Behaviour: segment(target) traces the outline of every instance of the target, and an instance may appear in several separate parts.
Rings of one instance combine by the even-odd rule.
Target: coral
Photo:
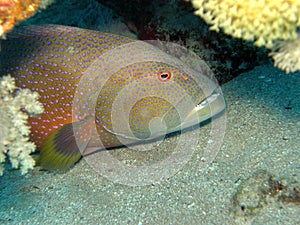
[[[28,18],[35,14],[35,13],[41,4],[41,0],[0,0],[0,36],[4,35],[7,32],[13,28],[15,24]]]
[[[247,0],[190,0],[197,10],[195,14],[203,18],[208,24],[212,24],[211,29],[217,31],[221,28],[225,33],[237,38],[242,38],[249,41],[254,41],[256,46],[264,46],[268,48],[272,48],[276,40],[290,40],[295,39],[297,35],[296,30],[300,23],[300,0],[280,0],[276,1],[270,0],[259,0],[255,1]]]
[[[17,90],[14,79],[9,75],[0,78],[0,115],[1,113],[0,122],[0,175],[3,175],[4,169],[4,164],[8,155],[12,168],[20,168],[22,174],[26,173],[28,169],[32,169],[35,163],[34,159],[30,155],[36,148],[35,144],[29,141],[30,128],[27,123],[28,115],[35,115],[43,112],[43,105],[37,101],[38,97],[38,92],[32,92],[28,89]]]
[[[248,41],[254,41],[254,44],[259,47],[262,46],[272,50],[270,54],[274,61],[274,65],[288,73],[300,70],[300,64],[299,57],[300,53],[299,46],[298,31],[300,23],[300,0],[280,0],[276,1],[270,0],[258,0],[254,1],[248,0],[187,0],[191,2],[196,10],[195,14],[203,18],[207,23],[213,25],[209,28],[218,32],[221,29],[227,34],[237,38],[241,38]]]
[[[269,55],[273,58],[275,66],[283,70],[287,73],[291,72],[300,71],[300,37],[297,38],[297,39],[280,43],[279,43],[276,48],[276,45],[273,50]]]

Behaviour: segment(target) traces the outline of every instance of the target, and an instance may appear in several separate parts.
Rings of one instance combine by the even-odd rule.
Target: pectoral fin
[[[77,145],[73,129],[73,123],[67,124],[58,129],[46,138],[43,143],[40,149],[40,155],[37,161],[37,165],[38,165],[46,169],[67,169],[76,163],[80,159],[82,155]]]

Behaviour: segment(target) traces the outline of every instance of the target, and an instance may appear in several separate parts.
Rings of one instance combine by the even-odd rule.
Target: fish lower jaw
[[[181,129],[183,129],[200,123],[210,118],[215,116],[220,113],[226,108],[225,101],[222,94],[221,93],[216,91],[212,93],[209,97],[204,100],[199,104],[185,117],[183,122],[181,125]]]

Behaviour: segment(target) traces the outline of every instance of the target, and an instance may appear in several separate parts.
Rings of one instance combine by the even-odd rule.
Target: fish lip
[[[217,87],[208,97],[200,101],[200,103],[195,106],[183,119],[181,125],[181,129],[184,128],[198,124],[222,112],[226,107],[226,106],[223,94],[220,87]]]
[[[224,101],[224,100],[222,92],[220,88],[216,88],[209,96],[202,100],[201,101],[200,103],[195,106],[195,108],[189,113],[197,112],[202,109],[209,106],[212,108],[212,104],[213,104],[219,100],[223,100],[223,103]],[[220,111],[216,112],[215,111],[214,107],[212,110],[212,114],[214,115],[218,113]],[[185,120],[187,119],[189,115],[187,115],[185,119]],[[224,107],[225,107],[225,103],[224,102]]]

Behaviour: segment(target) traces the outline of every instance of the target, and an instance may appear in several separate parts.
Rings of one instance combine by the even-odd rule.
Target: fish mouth
[[[222,93],[221,88],[216,88],[209,96],[204,99],[191,110],[183,119],[181,125],[181,129],[198,124],[220,113],[224,110],[226,106],[224,98]]]

